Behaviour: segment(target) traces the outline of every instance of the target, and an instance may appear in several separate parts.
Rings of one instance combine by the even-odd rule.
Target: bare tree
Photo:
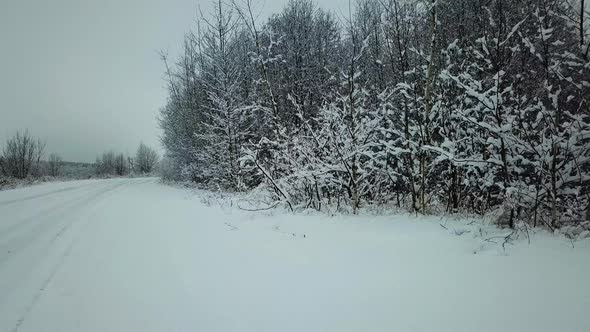
[[[127,160],[131,158],[126,157],[123,153],[117,154],[113,151],[109,151],[104,153],[96,159],[96,170],[97,174],[102,175],[108,175],[123,176],[129,174],[130,165]]]
[[[127,162],[127,158],[122,153],[117,155],[116,155],[114,159],[114,169],[115,175],[122,176],[128,174],[129,169],[128,166]]]
[[[134,166],[136,171],[143,173],[150,173],[153,169],[159,158],[157,152],[143,143],[140,143],[136,154]]]
[[[135,161],[133,157],[129,156],[127,158],[128,167],[130,172],[135,172]]]
[[[61,175],[62,168],[62,164],[63,160],[59,154],[55,153],[51,153],[49,156],[48,161],[48,174],[55,177]]]
[[[115,153],[111,151],[102,154],[102,156],[98,157],[97,157],[95,165],[96,165],[96,170],[97,174],[104,175],[111,174],[115,174]]]
[[[36,169],[38,169],[39,163],[44,154],[45,147],[45,143],[40,140],[33,138],[27,130],[24,133],[18,132],[12,138],[8,140],[2,154],[1,170],[4,175],[22,179],[27,178]]]

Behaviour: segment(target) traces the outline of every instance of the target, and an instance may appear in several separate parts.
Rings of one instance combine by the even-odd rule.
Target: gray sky
[[[110,149],[120,152],[133,153],[141,140],[150,145],[160,148],[156,115],[166,99],[163,77],[163,68],[157,52],[161,49],[168,50],[170,56],[177,54],[184,34],[192,25],[199,5],[205,12],[211,3],[207,0],[0,0],[0,146],[19,129],[28,129],[35,136],[47,141],[47,151],[60,153],[65,160],[93,162],[98,153]],[[259,5],[265,15],[280,11],[285,1],[260,0]],[[324,8],[333,9],[340,13],[347,8],[348,0],[316,0]]]

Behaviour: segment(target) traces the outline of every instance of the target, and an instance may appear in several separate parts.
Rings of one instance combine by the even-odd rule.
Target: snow
[[[590,240],[573,241],[540,231],[531,234],[531,244],[524,237],[505,248],[485,240],[506,233],[478,223],[457,220],[399,214],[391,216],[329,216],[318,214],[294,214],[278,211],[252,213],[229,207],[203,204],[203,193],[161,185],[156,178],[79,181],[45,184],[33,187],[0,192],[0,331],[367,331],[590,331]]]

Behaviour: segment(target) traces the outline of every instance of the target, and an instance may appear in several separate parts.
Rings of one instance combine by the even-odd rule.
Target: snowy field
[[[553,331],[590,331],[590,240],[572,241],[539,231],[531,235],[530,243],[522,237],[503,248],[496,238],[507,232],[467,221],[397,215],[388,217],[330,217],[318,215],[292,215],[281,212],[255,213],[203,204],[198,192],[162,185],[155,179],[113,179],[49,183],[28,188],[0,192],[0,331],[336,331]]]

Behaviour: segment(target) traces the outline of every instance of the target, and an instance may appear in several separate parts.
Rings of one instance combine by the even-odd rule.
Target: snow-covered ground
[[[0,331],[393,331],[590,331],[590,240],[573,242],[541,231],[531,235],[531,243],[522,237],[506,247],[493,243],[504,232],[474,223],[399,215],[387,217],[330,217],[318,215],[293,215],[280,212],[255,213],[204,205],[198,193],[159,184],[157,179],[113,179],[44,184],[28,188],[0,192]]]

